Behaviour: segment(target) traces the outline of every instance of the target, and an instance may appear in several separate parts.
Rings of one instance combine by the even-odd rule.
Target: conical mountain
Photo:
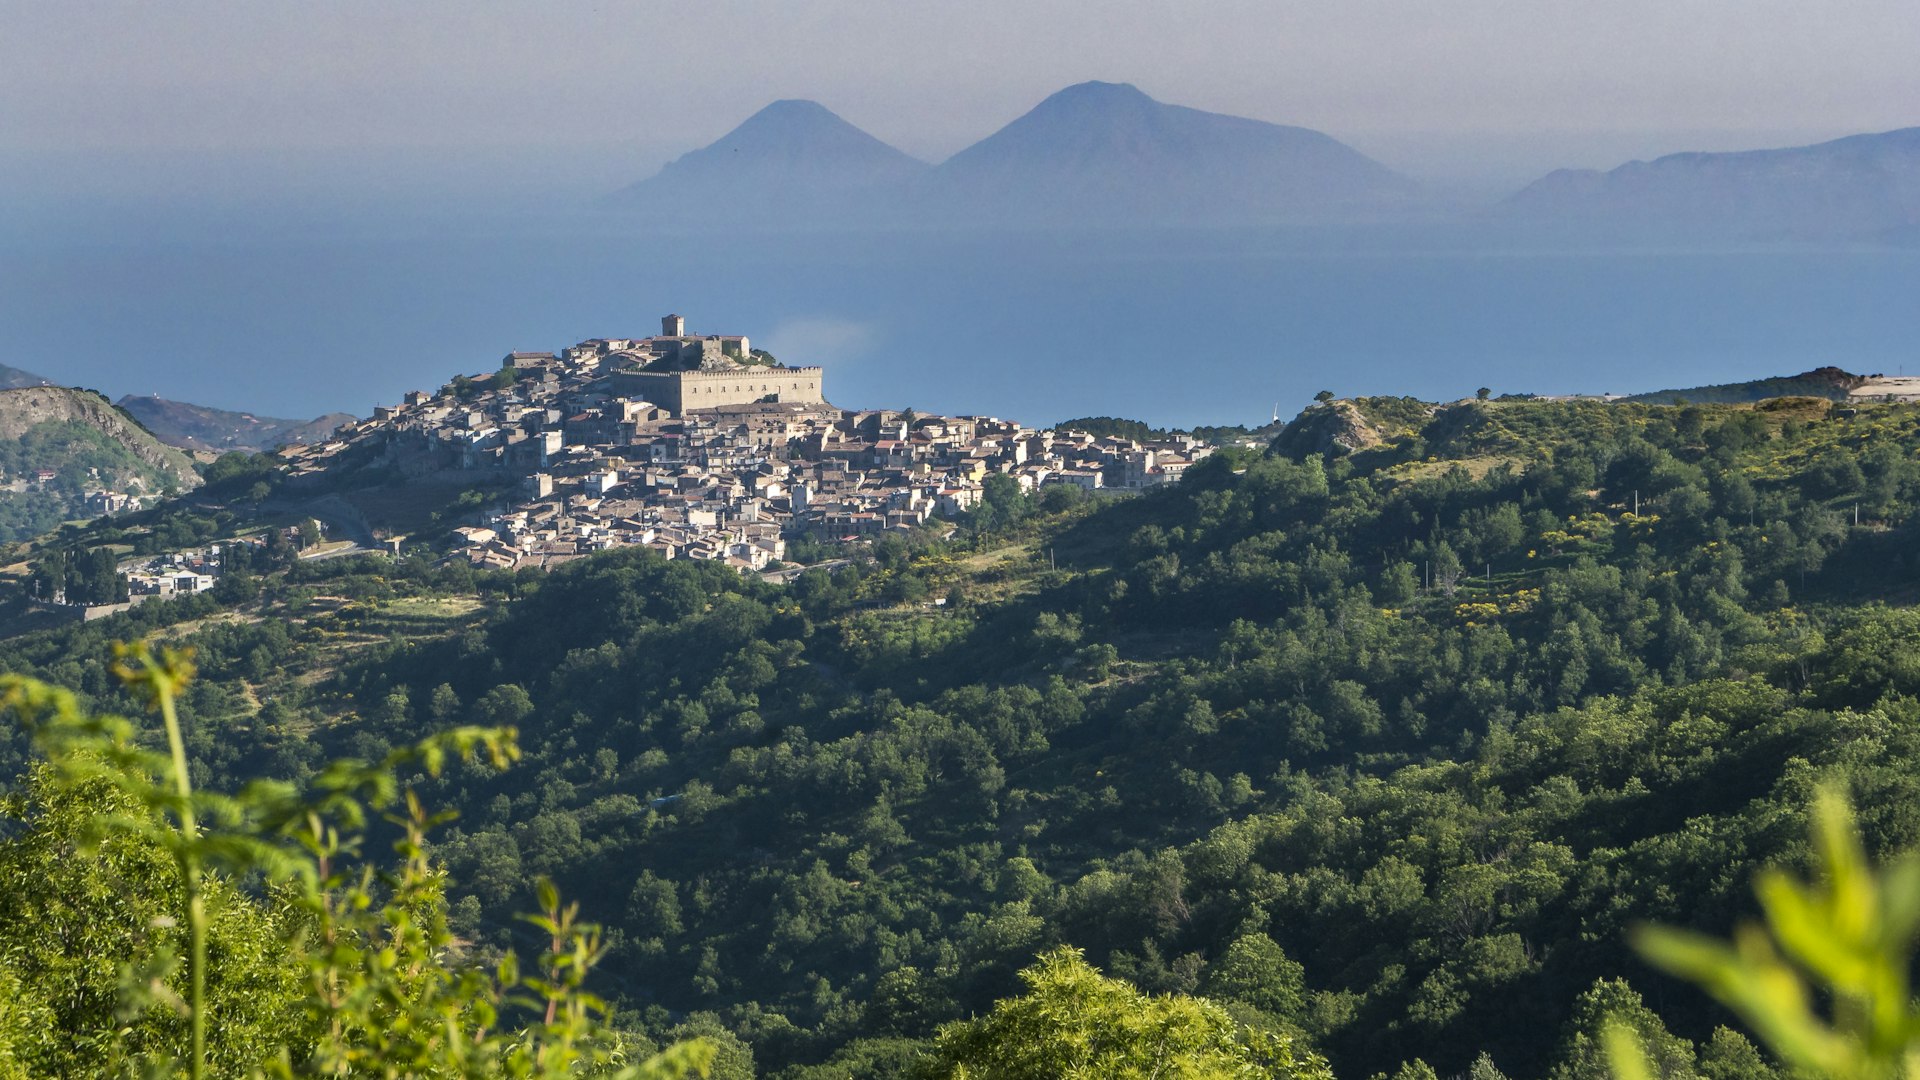
[[[802,219],[847,210],[877,191],[893,191],[929,167],[867,133],[813,100],[780,100],[765,107],[716,142],[672,161],[657,175],[618,192],[612,199],[619,206],[708,222]]]
[[[1405,209],[1419,198],[1418,185],[1322,132],[1160,103],[1130,84],[1086,82],[1059,91],[1016,120],[937,167],[923,185],[930,207],[973,219],[1086,223],[1295,221],[1362,216]]]
[[[1763,238],[1868,237],[1911,233],[1920,228],[1920,127],[1852,136],[1810,146],[1725,153],[1682,153],[1629,163],[1609,171],[1559,170],[1533,183],[1509,199],[1504,208],[1512,216],[1539,222],[1600,226],[1611,231],[1639,226],[1668,236],[1677,229]]]

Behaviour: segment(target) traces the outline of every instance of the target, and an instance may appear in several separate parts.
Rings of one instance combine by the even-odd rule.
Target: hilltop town
[[[1173,481],[1214,448],[1190,437],[1145,442],[1072,431],[1037,430],[992,417],[950,417],[889,410],[843,410],[826,402],[822,368],[785,366],[741,336],[689,334],[680,316],[666,316],[657,337],[589,339],[560,352],[512,352],[492,375],[461,376],[435,393],[417,391],[318,444],[281,450],[295,485],[321,486],[346,468],[371,468],[409,479],[458,477],[512,491],[453,530],[457,554],[480,566],[544,568],[606,548],[641,545],[670,558],[718,559],[743,571],[760,571],[784,560],[791,537],[850,542],[965,512],[981,500],[992,476],[1004,475],[1026,492],[1066,483],[1092,492],[1138,490]]]

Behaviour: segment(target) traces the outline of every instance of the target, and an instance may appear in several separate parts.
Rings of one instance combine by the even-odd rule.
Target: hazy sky
[[[711,140],[774,97],[812,97],[909,152],[934,161],[983,136],[1061,86],[1091,78],[1133,82],[1164,101],[1323,129],[1403,168],[1441,173],[1533,168],[1536,162],[1611,165],[1628,156],[1694,146],[1725,148],[1920,124],[1920,2],[1897,0],[984,0],[939,4],[873,0],[681,0],[675,3],[446,0],[370,3],[0,1],[0,184],[29,184],[102,163],[101,183],[138,185],[128,162],[150,163],[157,183],[184,161],[253,161],[282,170],[365,168],[372,183],[441,152],[449,167],[593,188]]]

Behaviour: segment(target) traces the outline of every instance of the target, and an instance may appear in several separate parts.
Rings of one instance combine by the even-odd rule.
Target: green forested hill
[[[1866,376],[1856,375],[1836,367],[1827,366],[1796,375],[1743,382],[1658,391],[1630,396],[1624,400],[1657,404],[1713,403],[1722,404],[1750,403],[1785,396],[1810,396],[1845,401],[1850,391],[1868,381]]]
[[[435,851],[451,871],[455,927],[482,948],[514,939],[536,875],[551,875],[614,935],[604,988],[658,1033],[693,1014],[744,1039],[764,1073],[811,1078],[896,1075],[940,1021],[979,1012],[1018,989],[1013,973],[1060,943],[1143,989],[1211,995],[1250,1020],[1300,1032],[1353,1079],[1421,1057],[1447,1076],[1486,1054],[1509,1077],[1597,1077],[1575,1034],[1627,979],[1688,1040],[1697,1076],[1764,1076],[1704,997],[1639,965],[1622,939],[1643,918],[1722,930],[1748,909],[1754,868],[1802,858],[1808,793],[1823,776],[1852,784],[1876,849],[1920,845],[1920,617],[1909,607],[1920,584],[1920,407],[1872,405],[1842,419],[1806,398],[1739,407],[1485,401],[1444,407],[1378,398],[1311,410],[1264,455],[1215,455],[1173,489],[1095,506],[1062,494],[998,505],[957,542],[887,539],[859,566],[777,587],[713,566],[616,551],[541,575],[500,576],[371,558],[301,566],[104,622],[7,641],[0,659],[130,709],[103,673],[107,641],[152,630],[197,645],[204,675],[186,703],[191,745],[210,781],[299,774],[339,752],[365,756],[455,721],[518,725],[528,759],[506,774],[420,779],[429,801],[462,814]],[[1311,427],[1332,421],[1366,439],[1321,439]]]
[[[74,517],[90,516],[84,496],[91,489],[138,495],[155,495],[194,487],[200,482],[189,458],[162,443],[95,392],[47,386],[0,389],[0,543],[37,536]],[[42,471],[52,474],[50,479],[38,479]]]

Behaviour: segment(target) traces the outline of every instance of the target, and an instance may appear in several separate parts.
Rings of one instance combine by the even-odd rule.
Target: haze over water
[[[1035,423],[1107,413],[1175,425],[1265,422],[1275,407],[1288,416],[1319,389],[1452,399],[1489,385],[1495,392],[1629,392],[1787,374],[1830,363],[1858,372],[1920,370],[1920,249],[1888,247],[1649,249],[1554,248],[1457,227],[668,236],[598,215],[463,218],[365,211],[315,217],[237,216],[171,206],[45,228],[13,227],[0,240],[0,361],[68,383],[300,418],[336,410],[363,415],[410,389],[437,387],[454,373],[489,371],[509,349],[554,349],[591,336],[646,335],[669,310],[686,315],[694,332],[745,333],[786,362],[824,363],[836,404],[1006,415]]]
[[[1840,366],[1859,371],[1920,369],[1920,244],[1908,219],[1902,247],[1611,249],[1487,235],[1475,217],[1556,167],[1607,168],[1668,153],[1794,146],[1914,125],[1916,7],[1908,0],[1833,0],[1820,6],[1641,0],[1551,9],[1499,0],[1422,7],[1386,0],[1330,4],[980,1],[965,5],[658,3],[587,1],[261,6],[217,0],[161,5],[102,0],[0,3],[0,361],[64,382],[286,416],[367,411],[523,348],[556,348],[590,336],[648,333],[672,309],[699,331],[745,333],[786,361],[822,363],[836,403],[998,413],[1035,423],[1108,412],[1169,424],[1261,422],[1325,389],[1346,393],[1634,391]],[[964,153],[1063,88],[1091,80],[1133,83],[1159,102],[1325,133],[1422,184],[1464,211],[1455,226],[1204,231],[660,235],[620,218],[568,210],[643,179],[778,99],[807,98],[930,165]],[[1174,141],[1163,156],[1185,163],[1192,142]],[[1053,128],[1032,149],[1066,146]]]

